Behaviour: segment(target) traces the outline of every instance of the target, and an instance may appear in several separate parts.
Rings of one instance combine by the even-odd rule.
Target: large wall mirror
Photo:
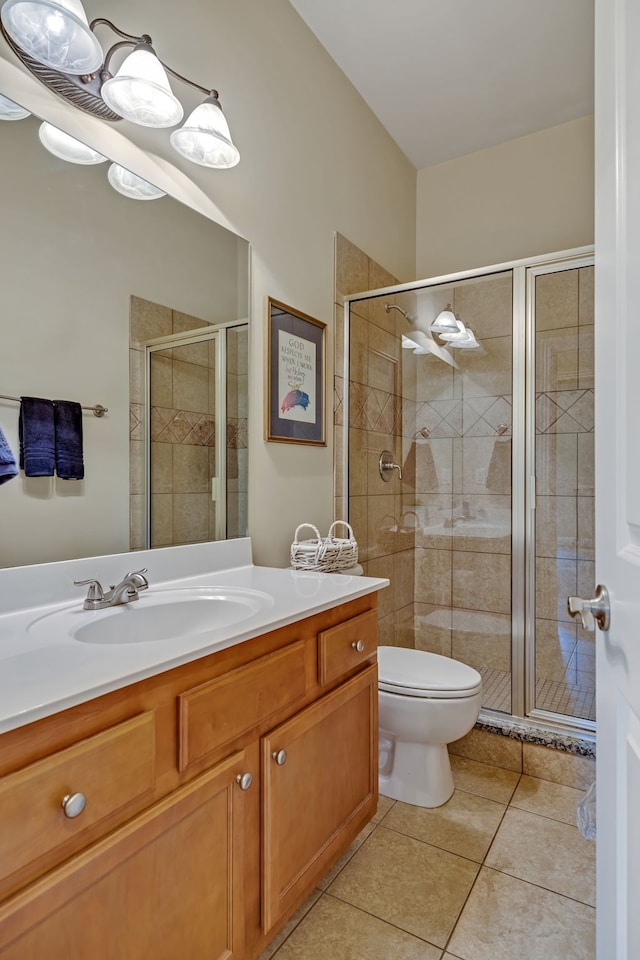
[[[40,146],[36,117],[0,123],[1,170],[0,199],[4,239],[0,261],[1,346],[0,355],[0,393],[8,397],[31,396],[107,406],[109,412],[99,419],[88,409],[83,412],[85,480],[19,477],[0,486],[0,567],[12,566],[243,535],[246,529],[247,452],[246,447],[249,254],[247,242],[169,197],[144,202],[127,198],[111,189],[106,174],[108,163],[84,167],[57,159]],[[18,454],[18,402],[0,399],[0,425],[12,449]]]

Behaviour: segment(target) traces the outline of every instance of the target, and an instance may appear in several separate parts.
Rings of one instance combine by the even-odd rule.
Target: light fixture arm
[[[110,75],[109,66],[113,55],[117,50],[142,44],[151,47],[154,54],[167,72],[173,77],[199,91],[218,100],[219,96],[218,91],[198,84],[176,71],[166,63],[158,58],[152,46],[152,37],[146,34],[138,36],[124,32],[111,21],[105,18],[95,18],[89,25],[92,32],[95,32],[95,27],[99,25],[106,25],[117,35],[123,39],[110,47],[105,55],[104,62],[101,73]]]
[[[95,32],[95,27],[102,24],[107,26],[117,35],[123,39],[135,42],[143,42],[151,44],[152,40],[150,36],[145,34],[140,36],[133,35],[123,31],[119,28],[111,21],[105,18],[95,18],[90,22],[89,27],[92,32]]]

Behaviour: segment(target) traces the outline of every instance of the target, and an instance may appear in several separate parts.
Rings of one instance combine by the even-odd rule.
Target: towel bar
[[[96,404],[89,406],[81,405],[82,410],[91,410],[95,416],[99,418],[109,411],[107,408],[100,404]],[[17,402],[21,402],[21,398],[7,395],[0,394],[0,399]]]

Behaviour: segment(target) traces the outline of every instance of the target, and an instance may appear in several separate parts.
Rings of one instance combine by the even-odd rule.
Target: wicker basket
[[[319,531],[313,524],[307,523],[300,524],[296,529],[291,547],[291,567],[300,570],[310,570],[324,572],[335,572],[349,568],[357,564],[358,560],[358,546],[351,527],[347,522],[338,520],[332,524],[326,537],[321,537]],[[315,532],[315,538],[303,540],[298,539],[300,531],[307,526]],[[348,532],[348,538],[340,538],[334,535],[334,528],[340,525],[344,526]]]

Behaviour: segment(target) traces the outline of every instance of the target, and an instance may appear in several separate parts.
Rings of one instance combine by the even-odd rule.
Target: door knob
[[[610,623],[610,605],[609,594],[606,587],[599,584],[596,588],[595,598],[585,600],[579,597],[570,596],[567,603],[569,612],[572,617],[580,616],[584,630],[594,631],[596,621],[601,631],[608,630]]]
[[[275,761],[277,765],[281,766],[285,764],[287,760],[287,751],[284,749],[280,749],[282,750],[272,752],[272,757],[274,761]]]

